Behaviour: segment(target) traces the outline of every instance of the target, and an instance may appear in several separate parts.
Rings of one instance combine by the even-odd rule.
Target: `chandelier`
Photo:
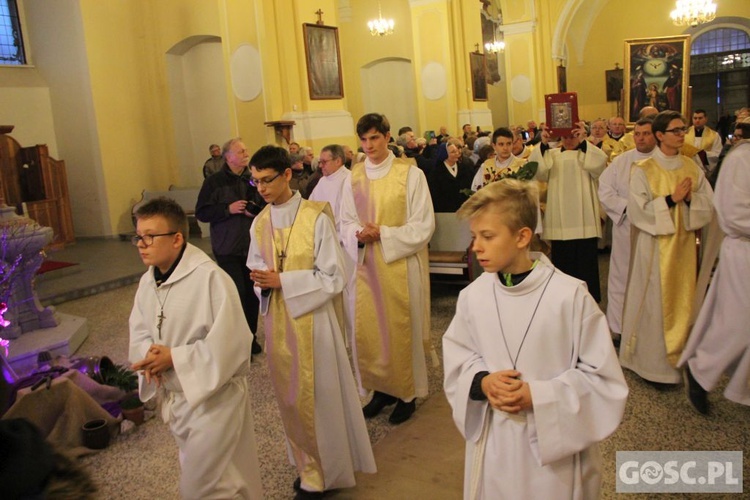
[[[505,43],[502,38],[499,40],[496,39],[491,42],[485,43],[485,53],[500,53],[504,52],[505,48]]]
[[[690,26],[694,27],[700,24],[710,22],[715,18],[717,5],[710,0],[676,0],[676,9],[671,12],[670,16],[674,24],[680,26]]]
[[[378,2],[378,7],[379,15],[377,19],[370,20],[368,23],[368,27],[372,36],[384,36],[392,34],[394,31],[394,24],[395,24],[393,19],[384,19],[382,16],[380,2]]]

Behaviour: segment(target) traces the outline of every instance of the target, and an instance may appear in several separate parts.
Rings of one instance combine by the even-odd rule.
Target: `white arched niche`
[[[391,125],[391,133],[395,134],[402,126],[410,126],[416,130],[418,127],[415,100],[416,95],[412,64],[411,60],[398,58],[388,58],[375,61],[362,67],[361,75],[363,106],[366,113],[374,112],[384,114],[388,119]]]
[[[176,146],[180,177],[179,183],[180,187],[199,187],[203,182],[202,165],[210,155],[208,149],[210,144],[215,143],[220,145],[231,137],[230,115],[221,38],[214,36],[191,36],[174,45],[166,54],[166,63]]]

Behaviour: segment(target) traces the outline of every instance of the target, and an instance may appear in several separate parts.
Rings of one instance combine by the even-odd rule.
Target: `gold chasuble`
[[[415,391],[412,360],[412,323],[406,257],[390,263],[384,261],[381,241],[365,244],[363,262],[357,266],[355,310],[355,342],[362,387],[402,398],[412,398]],[[362,223],[371,222],[386,226],[400,226],[405,224],[407,219],[407,179],[410,165],[395,159],[386,177],[373,180],[367,178],[364,162],[352,168],[352,184],[354,199],[359,219]]]
[[[708,151],[711,150],[713,144],[718,134],[717,132],[707,127],[704,127],[703,132],[701,136],[701,141],[698,150]],[[685,136],[685,143],[693,146],[695,142],[695,127],[690,127]]]
[[[269,307],[265,322],[266,342],[269,368],[285,431],[297,464],[304,482],[322,490],[325,484],[317,444],[315,429],[315,386],[313,354],[313,311],[295,319],[288,315],[281,290],[273,290],[269,300]],[[304,270],[312,269],[314,264],[315,228],[317,218],[322,211],[333,220],[329,203],[309,201],[302,199],[292,226],[279,229],[272,226],[270,204],[259,214],[254,237],[258,243],[261,255],[269,269],[278,270],[281,251],[286,254],[283,264],[283,271]]]
[[[696,282],[695,275],[697,267],[696,238],[695,231],[687,231],[684,227],[685,203],[678,203],[670,210],[675,229],[675,234],[657,236],[659,255],[659,267],[662,302],[663,326],[667,359],[672,366],[676,367],[689,333]],[[644,171],[654,198],[669,196],[677,184],[686,177],[691,177],[694,191],[698,185],[698,173],[696,163],[681,155],[682,166],[674,170],[663,169],[653,157],[636,163],[633,168],[640,168]],[[631,230],[637,231],[634,225]]]

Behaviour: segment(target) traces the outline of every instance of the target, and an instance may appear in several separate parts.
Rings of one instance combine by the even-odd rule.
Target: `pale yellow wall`
[[[175,165],[170,159],[168,146],[173,142],[170,129],[165,126],[167,96],[162,73],[157,71],[159,57],[153,39],[149,34],[158,20],[151,17],[147,1],[105,2],[94,0],[81,0],[81,11],[85,35],[95,118],[98,133],[104,182],[113,232],[122,232],[132,230],[129,213],[135,195],[143,189],[165,189],[175,177]]]
[[[342,58],[344,78],[344,89],[347,100],[347,109],[351,114],[355,123],[366,112],[361,91],[361,68],[381,59],[388,58],[399,58],[414,61],[412,30],[409,2],[402,0],[381,0],[383,16],[393,18],[395,22],[395,29],[392,35],[384,37],[372,37],[367,29],[367,21],[378,16],[377,2],[362,2],[351,0],[351,19],[341,22],[339,32],[340,42],[342,49]],[[358,145],[351,140],[346,143],[351,146]],[[309,4],[318,5],[311,1]]]
[[[452,131],[458,130],[456,117],[457,101],[457,94],[456,89],[457,83],[454,59],[452,55],[452,46],[448,34],[450,30],[450,14],[447,2],[435,2],[414,6],[411,11],[414,54],[413,67],[416,84],[416,102],[419,123],[413,125],[420,136],[427,130],[438,130],[440,126],[445,125]],[[440,64],[444,69],[446,74],[445,93],[441,98],[428,100],[425,96],[422,79],[422,71],[425,66],[432,63]]]
[[[624,11],[622,3],[609,1],[593,22],[586,42],[582,61],[578,61],[576,56],[572,54],[568,66],[568,90],[578,92],[580,117],[590,120],[600,116],[608,117],[616,114],[616,102],[606,103],[605,70],[613,69],[615,62],[624,68],[624,40],[631,38],[644,38],[680,35],[684,33],[685,28],[674,25],[669,18],[669,13],[674,7],[674,2],[655,2],[651,0],[631,0]],[[718,2],[717,17],[736,16],[750,18],[750,2],[743,0],[723,0]],[[631,13],[648,13],[637,17],[638,22],[622,22],[618,20],[633,19]],[[576,33],[569,33],[568,38],[576,36]]]
[[[141,189],[163,189],[170,184],[180,184],[164,53],[186,38],[200,36],[220,37],[223,43],[227,106],[233,132],[244,137],[251,150],[274,139],[273,132],[262,123],[289,113],[350,113],[354,123],[365,112],[361,87],[361,69],[377,61],[391,59],[412,61],[416,90],[409,89],[417,103],[418,123],[412,125],[421,131],[444,125],[457,132],[459,112],[486,111],[488,104],[471,101],[468,54],[480,39],[479,2],[382,0],[383,16],[395,18],[397,28],[392,36],[376,38],[367,33],[366,22],[377,15],[377,4],[352,0],[122,0],[61,0],[59,4],[73,13],[67,19],[42,0],[25,0],[22,4],[33,6],[34,22],[27,31],[43,51],[39,70],[48,84],[51,105],[44,104],[45,82],[17,86],[17,91],[32,98],[31,108],[48,129],[54,124],[60,156],[69,161],[71,192],[76,198],[73,209],[77,233],[93,236],[132,230],[128,213]],[[623,59],[623,39],[682,34],[667,18],[673,2],[593,0],[501,0],[506,28],[505,80],[499,88],[490,88],[490,109],[506,109],[505,116],[495,116],[495,126],[543,117],[543,95],[556,91],[556,57],[567,57],[568,89],[579,92],[582,117],[614,114],[614,105],[604,100],[604,71]],[[308,94],[302,23],[315,21],[317,8],[323,9],[325,24],[339,27],[345,99],[312,101]],[[244,43],[260,49],[263,67],[263,92],[253,101],[242,102],[233,95],[229,65],[231,53]],[[420,70],[429,60],[444,64],[448,77],[446,96],[438,101],[426,101],[421,94]],[[66,50],[76,58],[66,64],[76,68],[76,80],[65,78],[54,63],[58,58],[53,46],[60,38],[68,44]],[[720,0],[718,16],[750,16],[750,2],[743,0]],[[530,100],[516,103],[508,87],[516,75],[528,75]],[[356,147],[354,132],[307,141],[316,149],[336,141]],[[25,124],[22,117],[16,120],[20,130],[32,130],[31,116]],[[48,25],[54,16],[65,22],[60,26]],[[561,44],[553,49],[557,33],[562,33]],[[74,99],[85,90],[86,99]],[[6,90],[4,96],[7,103],[11,92]]]

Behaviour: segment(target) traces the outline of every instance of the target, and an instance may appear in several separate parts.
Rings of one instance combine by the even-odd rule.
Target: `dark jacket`
[[[453,177],[444,164],[434,166],[427,176],[428,184],[435,212],[455,212],[468,198],[466,194],[461,193],[462,190],[471,188],[471,184],[474,176],[472,169],[461,162],[457,162],[458,170],[457,176]]]
[[[196,216],[199,221],[210,223],[212,251],[216,256],[247,256],[249,248],[250,238],[249,232],[253,219],[243,214],[230,214],[228,206],[232,203],[239,200],[248,200],[247,212],[257,213],[261,210],[265,203],[255,187],[250,182],[250,174],[247,169],[240,175],[235,175],[225,163],[221,170],[205,179],[198,196],[196,207]]]

